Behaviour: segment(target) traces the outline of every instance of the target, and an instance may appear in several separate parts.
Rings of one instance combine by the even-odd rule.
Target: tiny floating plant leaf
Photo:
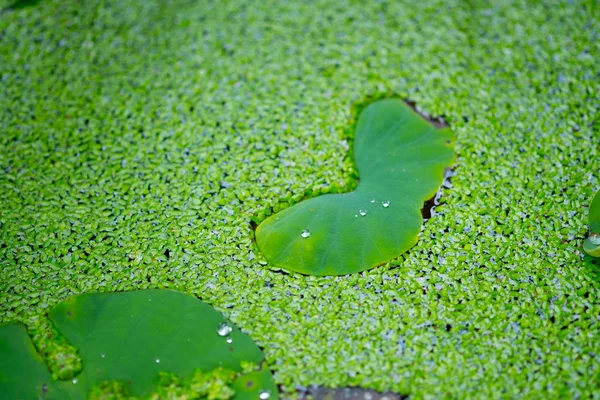
[[[360,183],[354,192],[339,194],[328,194],[303,201],[264,220],[256,229],[256,238],[259,248],[273,266],[312,275],[340,275],[364,271],[392,260],[416,244],[423,220],[420,210],[427,199],[432,198],[443,181],[444,170],[454,162],[454,153],[451,145],[452,135],[449,130],[438,130],[398,99],[389,99],[375,102],[365,108],[361,113],[357,122],[354,147],[355,162],[360,176]]]
[[[587,238],[584,244],[584,250],[590,255],[594,257],[600,257],[600,190],[595,196],[590,206],[589,215],[589,233]]]
[[[143,398],[149,396],[160,385],[160,374],[168,373],[185,378],[197,371],[209,372],[221,368],[241,374],[244,363],[259,365],[263,359],[261,351],[251,339],[225,320],[221,314],[208,305],[187,294],[168,290],[149,290],[132,292],[84,294],[67,299],[50,311],[49,316],[55,327],[79,352],[83,361],[83,370],[71,381],[51,381],[49,373],[33,347],[22,325],[8,325],[0,327],[0,360],[15,359],[14,363],[0,361],[0,398],[11,398],[4,395],[24,392],[23,398],[41,398],[41,387],[46,399],[59,398],[86,399],[93,388],[97,388],[106,382],[121,382],[129,395]],[[235,393],[235,399],[256,399],[260,393],[260,388]],[[269,370],[262,377],[265,386],[274,387]],[[235,386],[238,380],[245,379],[246,375],[240,375],[230,386]],[[276,390],[271,398],[278,398]],[[29,385],[21,385],[26,380]]]

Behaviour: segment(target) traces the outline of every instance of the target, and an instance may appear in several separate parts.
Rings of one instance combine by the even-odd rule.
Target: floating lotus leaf
[[[438,130],[399,100],[389,99],[374,102],[362,111],[357,122],[354,149],[355,162],[360,176],[360,183],[355,191],[342,194],[328,194],[303,201],[266,219],[257,227],[256,238],[259,248],[273,266],[313,275],[341,275],[367,270],[396,258],[415,244],[423,222],[421,211],[425,200],[433,197],[443,180],[444,170],[453,164],[454,156],[451,144],[452,134],[447,130]]]
[[[278,398],[278,389],[273,380],[272,377],[271,371],[264,366],[261,370],[252,372],[242,375],[233,383],[232,387],[235,392],[234,400],[265,400],[269,400]]]
[[[0,326],[0,399],[27,400],[35,400],[39,399],[50,400],[63,400],[73,398],[72,390],[77,391],[78,388],[72,388],[72,382],[57,382],[53,380],[42,358],[37,352],[23,324],[13,324]]]
[[[584,243],[584,250],[590,255],[596,257],[600,257],[600,190],[595,196],[590,206],[589,215],[589,233],[588,237]]]
[[[239,373],[245,363],[261,364],[263,357],[261,351],[251,339],[226,321],[221,314],[208,305],[189,295],[169,290],[148,290],[122,293],[86,294],[67,299],[51,310],[49,316],[55,327],[78,350],[83,362],[83,371],[73,381],[52,381],[43,361],[35,351],[22,325],[7,325],[0,328],[0,398],[37,399],[44,395],[46,399],[86,399],[93,388],[107,382],[122,382],[128,395],[145,398],[159,386],[159,373],[167,372],[185,378],[198,370],[208,372],[221,368]],[[235,393],[235,399],[257,399],[264,389],[271,393],[270,399],[278,397],[268,370],[255,385]],[[245,374],[236,379],[249,379]],[[239,385],[236,380],[231,386]]]

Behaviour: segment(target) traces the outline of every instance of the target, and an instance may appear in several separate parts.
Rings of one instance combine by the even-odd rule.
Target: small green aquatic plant
[[[594,257],[600,257],[600,191],[596,193],[596,194],[592,201],[589,211],[589,233],[587,238],[584,243],[584,250],[590,255]]]
[[[328,194],[306,200],[271,216],[256,228],[256,239],[259,248],[273,266],[312,275],[341,275],[364,271],[392,260],[415,245],[423,221],[421,210],[425,201],[433,197],[443,180],[445,169],[451,166],[455,159],[452,147],[452,134],[448,129],[438,130],[401,101],[396,99],[387,99],[372,103],[361,112],[357,122],[354,147],[354,157],[361,181],[354,192],[339,194]]]
[[[230,323],[218,312],[208,305],[187,294],[168,290],[148,290],[131,292],[85,294],[69,298],[52,309],[49,314],[52,324],[69,343],[77,348],[83,362],[82,372],[67,381],[55,381],[31,341],[23,324],[11,324],[0,327],[0,399],[86,399],[90,396],[101,399],[103,394],[119,398],[143,397],[164,398],[169,394],[178,393],[189,398],[238,399],[277,398],[277,389],[268,370],[260,371],[248,370],[247,365],[259,365],[263,359],[262,352],[254,342]]]

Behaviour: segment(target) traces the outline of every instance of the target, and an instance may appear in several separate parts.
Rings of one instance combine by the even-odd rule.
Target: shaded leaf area
[[[106,395],[128,398],[132,396],[161,398],[176,394],[190,398],[202,398],[208,396],[215,398],[255,399],[266,392],[270,394],[269,398],[278,398],[269,370],[252,371],[263,359],[262,352],[251,339],[226,321],[221,314],[208,305],[189,295],[169,290],[149,290],[122,293],[86,294],[67,299],[50,311],[49,316],[56,329],[78,350],[83,362],[82,372],[69,381],[54,381],[42,359],[36,351],[23,325],[11,324],[0,327],[0,398],[23,399],[85,399],[89,396],[100,398]]]
[[[595,196],[590,206],[589,213],[589,234],[584,244],[584,250],[590,255],[596,257],[600,257],[600,190]]]
[[[452,136],[449,130],[439,130],[426,121],[400,100],[388,99],[374,102],[362,111],[357,122],[354,146],[354,156],[360,179],[358,187],[350,193],[324,195],[301,202],[266,219],[256,228],[256,240],[261,251],[274,266],[312,275],[341,275],[363,271],[392,260],[416,244],[423,219],[420,211],[425,200],[433,197],[443,180],[444,170],[454,162],[454,155],[451,144]]]
[[[38,5],[41,1],[42,0],[17,0],[7,8],[12,9],[21,9],[30,7]]]

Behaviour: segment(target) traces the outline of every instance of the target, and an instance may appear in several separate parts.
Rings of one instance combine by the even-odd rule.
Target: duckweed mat
[[[340,1],[290,2],[109,0],[100,2],[44,0],[13,8],[10,1],[0,0],[0,322],[22,321],[30,326],[63,298],[85,292],[109,292],[150,288],[172,288],[193,294],[217,308],[261,346],[285,398],[296,396],[296,388],[315,384],[327,387],[355,386],[419,398],[442,397],[481,398],[566,398],[600,396],[600,265],[582,253],[590,201],[600,187],[599,46],[600,13],[594,1],[503,2],[463,1]],[[445,188],[435,215],[426,222],[418,244],[401,258],[367,272],[339,277],[312,277],[272,270],[256,248],[250,223],[309,194],[347,186],[356,173],[350,152],[357,105],[383,96],[411,99],[423,114],[444,118],[455,132],[457,161],[451,188]]]

